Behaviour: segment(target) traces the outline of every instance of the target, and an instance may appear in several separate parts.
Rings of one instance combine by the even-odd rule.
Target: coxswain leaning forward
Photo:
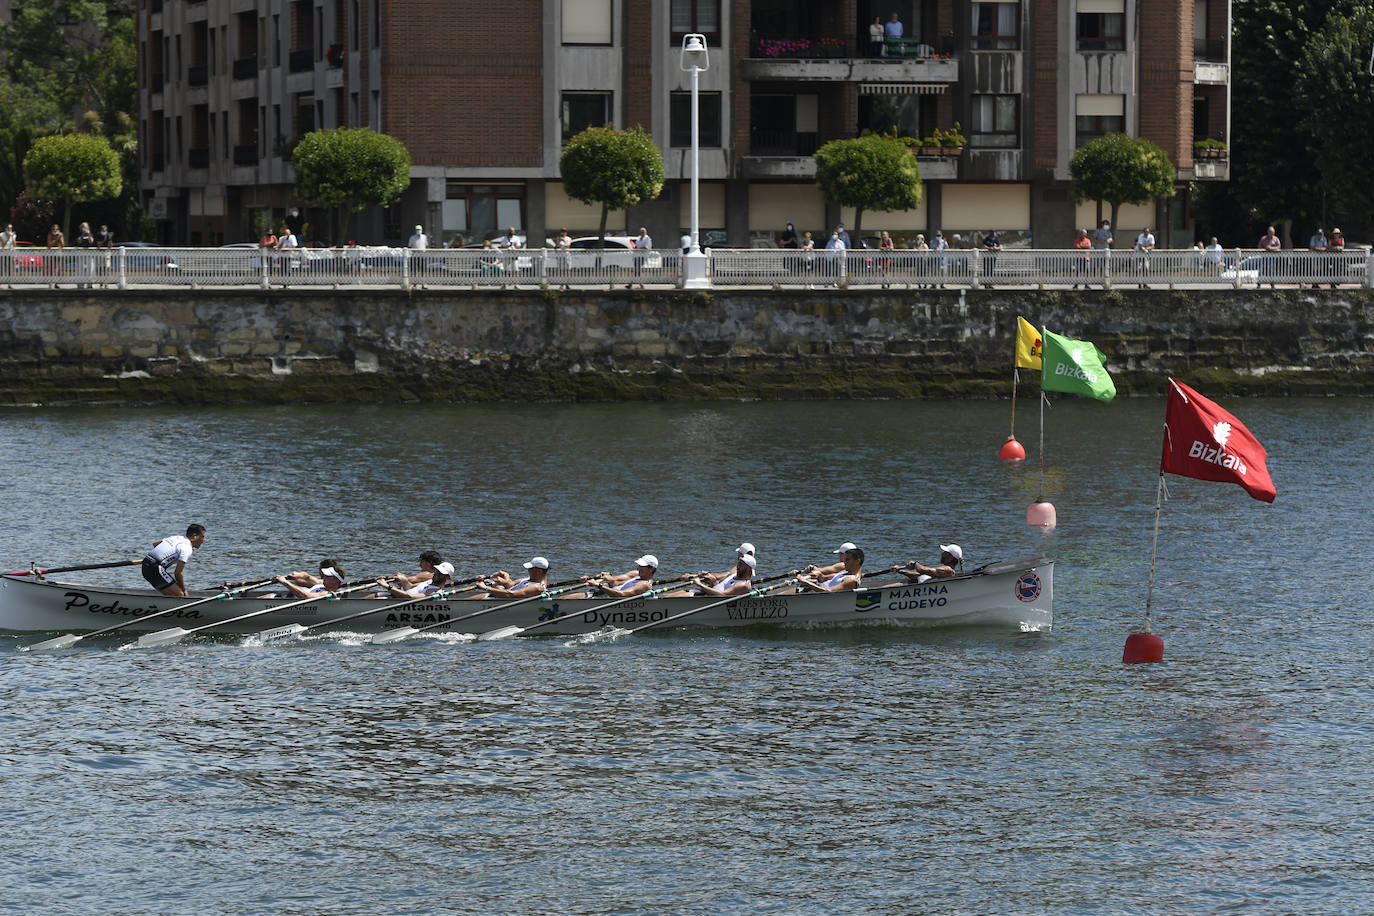
[[[144,579],[161,594],[174,597],[189,597],[184,580],[184,569],[195,548],[199,548],[206,539],[206,528],[199,524],[192,524],[187,527],[185,535],[174,535],[155,541],[152,550],[143,558],[141,570]]]
[[[478,586],[486,592],[478,597],[505,599],[531,598],[540,594],[546,589],[549,570],[549,562],[545,557],[536,556],[522,565],[526,571],[525,577],[518,580],[513,579],[506,571],[500,570],[490,576],[478,577]]]
[[[797,582],[801,590],[824,592],[831,592],[851,590],[857,588],[861,581],[864,556],[863,550],[848,542],[843,547],[843,561],[840,569],[832,574],[824,581],[820,581],[815,571],[809,575],[803,573],[797,575]]]
[[[645,554],[635,560],[636,569],[632,572],[616,575],[604,574],[598,577],[582,577],[590,588],[589,596],[623,598],[644,593],[653,588],[659,563],[655,555]]]
[[[379,586],[386,589],[391,598],[402,599],[423,597],[443,588],[452,582],[454,571],[452,564],[445,562],[440,562],[434,566],[432,577],[429,581],[416,584],[407,589],[402,589],[389,585],[385,578],[379,577],[376,581]]]

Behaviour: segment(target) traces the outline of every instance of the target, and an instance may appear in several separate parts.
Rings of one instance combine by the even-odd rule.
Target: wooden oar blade
[[[125,648],[143,648],[174,643],[178,641],[190,631],[183,628],[175,627],[142,636],[134,643],[128,644]]]
[[[84,637],[73,634],[67,634],[27,646],[20,647],[20,651],[54,650],[66,648],[74,644]]]
[[[394,629],[373,635],[370,642],[375,645],[387,644],[405,639],[420,631],[416,628],[408,626]]]
[[[508,626],[481,634],[478,638],[479,641],[492,641],[501,640],[523,633],[525,628],[517,626]]]
[[[632,630],[608,625],[599,630],[580,635],[564,643],[565,647],[573,647],[598,643],[614,642],[625,636],[632,635]]]

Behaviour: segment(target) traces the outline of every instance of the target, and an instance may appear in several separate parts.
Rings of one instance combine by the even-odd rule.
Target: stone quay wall
[[[1009,396],[1016,317],[1098,344],[1122,396],[1160,392],[1171,373],[1213,394],[1329,395],[1374,393],[1374,291],[1360,289],[1251,291],[771,291],[272,291],[238,290],[15,291],[0,295],[0,405],[541,401],[668,399],[981,398]],[[1033,379],[1020,393],[1035,397]]]

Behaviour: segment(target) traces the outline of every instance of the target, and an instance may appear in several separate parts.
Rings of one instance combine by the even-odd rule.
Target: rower
[[[728,581],[733,582],[743,573],[739,572],[739,559],[745,556],[755,559],[755,548],[751,542],[743,542],[736,550],[736,563],[730,570],[720,573],[705,571],[695,574],[685,574],[682,578],[690,583],[687,587],[664,594],[662,597],[679,597],[703,594],[702,585],[723,588],[722,583]],[[756,564],[750,563],[749,568],[754,569]]]
[[[616,575],[607,574],[595,579],[583,577],[593,591],[601,596],[621,598],[641,594],[652,589],[659,564],[657,557],[648,553],[635,560],[636,568],[634,572]]]
[[[949,578],[955,576],[957,568],[962,565],[963,554],[961,546],[956,544],[940,545],[940,566],[928,566],[913,560],[904,566],[893,564],[891,571],[900,573],[909,580],[919,583],[935,578]]]
[[[549,562],[546,557],[536,556],[523,564],[526,574],[521,580],[515,580],[502,569],[490,576],[478,577],[478,586],[486,591],[485,597],[507,599],[531,598],[540,594],[547,588]]]
[[[312,582],[302,583],[299,578],[300,573],[293,573],[289,576],[278,575],[273,577],[273,581],[286,588],[291,595],[300,598],[322,596],[329,592],[337,591],[345,582],[345,572],[335,559],[322,559],[318,567],[320,575],[318,579],[307,573]]]
[[[849,552],[859,551],[855,543],[846,541],[840,547],[833,552],[841,557],[838,562],[823,567],[819,567],[813,564],[805,567],[800,570],[793,569],[791,575],[803,574],[815,579],[819,579],[833,576],[846,568],[846,559]]]
[[[848,548],[843,555],[843,568],[836,572],[823,582],[811,575],[798,575],[796,580],[801,589],[820,592],[832,592],[853,590],[858,587],[862,578],[862,567],[865,556],[863,550],[849,543]]]
[[[731,573],[712,584],[707,582],[704,577],[697,577],[692,580],[700,594],[722,597],[747,594],[752,590],[756,561],[752,553],[741,553],[738,558],[735,570]]]
[[[427,582],[421,582],[407,589],[402,589],[389,585],[385,578],[379,577],[376,581],[378,585],[386,589],[390,597],[401,599],[422,597],[443,588],[451,583],[454,575],[454,566],[445,561],[435,565],[431,579]]]
[[[419,555],[418,560],[420,567],[420,572],[410,575],[398,572],[393,577],[402,589],[407,589],[431,580],[436,566],[444,561],[441,554],[433,550],[426,550]]]
[[[194,549],[202,546],[206,537],[206,528],[199,524],[190,524],[183,535],[174,535],[157,540],[142,561],[141,572],[145,580],[161,594],[174,597],[189,597],[184,580],[184,569]]]

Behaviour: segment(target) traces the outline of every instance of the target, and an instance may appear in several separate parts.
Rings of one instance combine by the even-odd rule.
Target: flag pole
[[[1152,633],[1151,616],[1153,583],[1155,574],[1158,538],[1162,501],[1167,495],[1167,488],[1164,478],[1164,471],[1161,470],[1157,488],[1155,524],[1143,631],[1128,635],[1123,652],[1122,662],[1128,664],[1162,662],[1164,649],[1162,638]]]
[[[1157,487],[1157,496],[1151,560],[1147,592],[1143,633],[1148,634],[1152,632],[1151,623],[1152,593],[1156,567],[1158,538],[1161,514],[1162,498],[1165,488],[1164,474],[1161,470]]]

